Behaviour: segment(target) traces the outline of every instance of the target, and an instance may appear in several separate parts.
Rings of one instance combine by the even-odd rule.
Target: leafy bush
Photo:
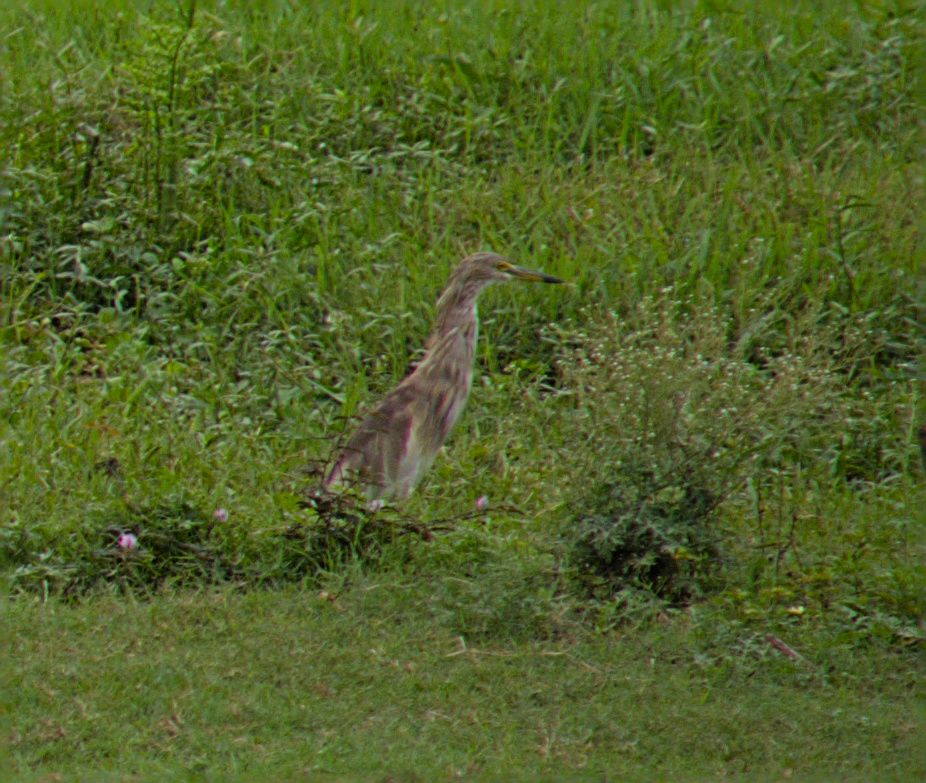
[[[588,593],[598,599],[609,599],[625,588],[643,589],[666,601],[677,603],[690,599],[709,568],[709,559],[715,552],[715,535],[709,527],[718,499],[710,489],[690,474],[663,476],[655,474],[651,468],[625,461],[612,482],[598,485],[595,496],[588,499],[589,509],[576,520],[571,531],[571,565]]]
[[[337,494],[314,492],[289,525],[250,532],[229,521],[223,509],[208,512],[183,498],[171,498],[152,506],[136,506],[123,502],[117,510],[98,512],[92,524],[68,534],[51,535],[46,529],[23,527],[14,520],[0,528],[0,564],[9,569],[8,582],[13,589],[76,598],[106,585],[137,593],[154,592],[168,585],[200,585],[225,582],[251,586],[310,581],[353,565],[373,570],[390,554],[389,562],[404,555],[397,543],[406,536],[429,541],[433,536],[432,528],[386,508],[371,513],[352,492]]]
[[[3,527],[0,548],[2,559],[16,566],[11,575],[12,587],[19,589],[77,597],[104,583],[115,585],[122,589],[144,592],[157,589],[166,584],[200,585],[204,583],[240,580],[242,573],[233,553],[226,552],[213,534],[217,520],[214,515],[194,506],[187,501],[179,499],[148,507],[127,507],[117,512],[103,514],[84,531],[48,538],[37,531],[26,531],[15,525]]]
[[[585,441],[584,448],[567,453],[570,471],[584,480],[571,483],[567,507],[574,510],[563,534],[569,562],[583,590],[596,600],[616,601],[623,591],[645,591],[666,602],[680,604],[718,585],[719,568],[736,556],[760,563],[754,577],[776,575],[788,542],[814,538],[818,532],[808,524],[796,530],[796,509],[829,487],[877,485],[900,475],[911,458],[912,442],[897,450],[894,419],[905,403],[861,395],[848,380],[868,366],[880,345],[861,324],[836,313],[818,313],[793,329],[785,346],[778,333],[746,328],[739,336],[728,334],[720,313],[695,309],[690,302],[646,301],[622,319],[614,313],[591,325],[586,333],[561,335],[570,346],[558,369],[571,407],[565,442]],[[752,528],[739,526],[753,513]]]

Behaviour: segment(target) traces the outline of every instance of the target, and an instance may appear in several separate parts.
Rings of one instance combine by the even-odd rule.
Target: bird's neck
[[[427,343],[427,348],[431,348],[452,331],[456,329],[464,341],[471,355],[475,350],[475,346],[478,335],[478,314],[476,300],[484,285],[473,285],[457,291],[451,290],[445,291],[437,303],[437,313],[433,331]]]

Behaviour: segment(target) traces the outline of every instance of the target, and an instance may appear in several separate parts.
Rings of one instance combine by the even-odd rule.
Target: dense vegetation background
[[[921,728],[926,605],[926,491],[916,432],[924,420],[926,261],[923,238],[923,8],[921,3],[503,3],[69,2],[8,3],[0,12],[0,555],[10,653],[2,671],[13,772],[79,768],[86,761],[123,774],[122,739],[144,775],[197,765],[241,775],[254,768],[410,775],[599,772],[692,776],[820,771],[911,776],[926,769],[913,741]],[[403,376],[427,334],[434,301],[457,258],[487,248],[570,280],[557,290],[509,286],[484,295],[476,388],[458,432],[411,504],[369,515],[345,499],[319,506],[311,491],[348,421]],[[425,669],[464,660],[429,731],[362,718],[371,703],[414,711],[436,684]],[[271,669],[283,670],[338,718],[302,748],[293,738],[307,705],[263,688]],[[89,682],[40,695],[71,648],[77,669],[99,665],[101,626],[118,650],[105,689]],[[375,676],[364,698],[343,695],[368,673],[366,627],[378,666],[408,674],[397,693]],[[313,636],[339,652],[319,680],[298,667]],[[141,688],[166,717],[152,726],[132,710]],[[163,649],[153,628],[178,613],[189,617]],[[207,726],[229,726],[244,739],[217,751]],[[524,668],[483,667],[478,647]],[[153,670],[127,659],[139,638]],[[639,708],[638,723],[614,728],[615,715]],[[261,655],[253,626],[283,656]],[[640,706],[617,672],[647,692]],[[199,661],[200,681],[171,650]],[[203,700],[204,682],[228,694]],[[536,744],[517,740],[541,725]]]

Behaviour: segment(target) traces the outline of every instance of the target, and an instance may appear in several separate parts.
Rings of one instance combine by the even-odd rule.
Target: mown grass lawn
[[[0,7],[0,637],[0,738],[8,779],[685,779],[923,779],[926,618],[926,485],[918,433],[926,420],[926,251],[924,247],[923,24],[922,3],[595,3],[343,3],[39,0]],[[311,493],[340,436],[420,355],[437,296],[458,257],[485,248],[569,280],[554,290],[499,288],[485,294],[472,400],[447,449],[410,503],[376,513],[319,505]]]
[[[888,658],[844,663],[849,669],[826,672],[813,658],[798,662],[759,650],[753,661],[726,665],[699,657],[690,619],[682,618],[623,633],[540,642],[468,644],[439,621],[425,586],[388,580],[360,585],[335,602],[295,589],[239,595],[228,591],[166,596],[147,602],[102,597],[76,608],[22,601],[4,602],[4,731],[13,768],[42,780],[57,772],[65,778],[117,779],[208,776],[212,778],[517,779],[846,779],[913,780],[926,769],[921,740],[924,723],[922,672],[906,672]]]

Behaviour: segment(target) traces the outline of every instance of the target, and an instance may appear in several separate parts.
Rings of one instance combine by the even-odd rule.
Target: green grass
[[[225,591],[161,598],[150,603],[102,597],[76,609],[26,602],[5,603],[4,707],[13,768],[32,768],[36,780],[51,773],[107,779],[210,776],[219,779],[290,778],[497,779],[719,779],[917,779],[926,762],[918,737],[923,724],[922,678],[873,668],[864,658],[843,658],[848,670],[825,674],[815,664],[795,663],[756,648],[749,662],[717,667],[694,655],[693,623],[685,619],[623,634],[511,645],[467,643],[446,625],[425,583],[392,577],[361,584],[332,603],[302,589],[238,595]]]
[[[926,609],[926,486],[916,432],[926,419],[926,271],[922,97],[926,70],[922,3],[602,3],[579,9],[548,3],[224,3],[70,2],[5,3],[0,14],[0,579],[4,590],[3,737],[13,778],[106,771],[115,779],[197,776],[502,777],[657,779],[920,777]],[[569,287],[498,287],[484,296],[475,388],[466,416],[420,491],[405,507],[354,523],[304,503],[345,424],[402,376],[426,337],[436,296],[460,254],[489,248],[568,279]],[[116,551],[117,534],[132,530],[140,540],[134,555]],[[771,633],[804,656],[794,661],[767,640]]]

